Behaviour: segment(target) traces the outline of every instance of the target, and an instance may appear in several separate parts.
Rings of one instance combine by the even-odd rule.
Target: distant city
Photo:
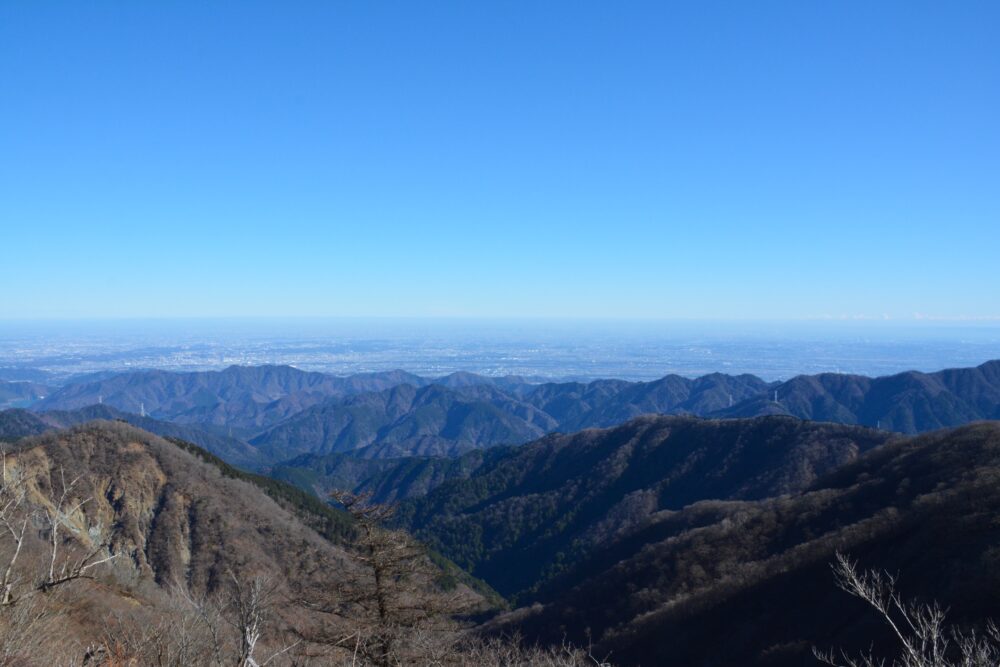
[[[693,377],[715,372],[751,373],[767,380],[783,380],[799,374],[838,372],[875,376],[910,370],[934,370],[975,365],[1000,356],[1000,325],[909,325],[875,322],[630,322],[545,320],[193,320],[54,322],[0,322],[0,379],[59,382],[86,374],[139,369],[158,369],[183,371],[220,369],[232,365],[284,364],[341,375],[398,369],[430,377],[463,370],[489,376],[517,375],[533,381],[609,379],[650,380],[671,373]]]

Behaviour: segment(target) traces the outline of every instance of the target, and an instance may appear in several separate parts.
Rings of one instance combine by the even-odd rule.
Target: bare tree
[[[230,570],[230,584],[228,593],[218,606],[218,614],[235,632],[236,639],[233,663],[239,667],[263,667],[272,663],[298,645],[300,641],[291,642],[273,651],[268,658],[260,659],[254,657],[266,629],[273,625],[274,617],[273,610],[277,597],[278,586],[267,576],[256,576],[245,582]]]
[[[226,620],[236,630],[238,637],[237,657],[236,664],[240,667],[253,667],[257,664],[254,658],[254,652],[268,619],[271,588],[268,582],[259,576],[245,584],[230,570],[231,590],[228,602]]]
[[[174,592],[175,599],[180,601],[185,616],[193,617],[206,635],[205,642],[215,664],[220,665],[224,664],[224,645],[220,605],[210,601],[203,597],[193,597],[183,586],[176,586]]]
[[[255,577],[246,581],[231,572],[227,590],[210,597],[196,598],[180,586],[174,588],[169,599],[147,614],[133,612],[113,615],[107,622],[102,638],[85,649],[80,665],[107,667],[129,666],[188,667],[199,665],[218,667],[261,667],[274,664],[299,643],[292,643],[272,652],[265,660],[255,657],[261,650],[263,637],[272,624],[272,607],[276,587],[265,577]]]
[[[0,606],[10,606],[15,600],[13,590],[17,582],[15,568],[24,544],[26,531],[30,517],[24,510],[26,495],[26,487],[21,471],[15,468],[8,469],[6,452],[0,452],[0,459],[2,466],[0,481],[0,523],[4,537],[9,537],[14,545],[4,561],[2,579],[0,579]]]
[[[404,532],[390,529],[386,525],[395,510],[391,506],[371,503],[369,496],[337,491],[330,495],[353,517],[359,533],[355,560],[362,566],[335,590],[304,597],[303,602],[310,608],[335,615],[347,624],[347,630],[322,638],[310,638],[346,650],[352,664],[386,667],[404,663],[423,663],[435,653],[447,650],[454,638],[452,616],[462,610],[465,603],[459,596],[443,592],[435,582],[440,573],[431,566],[425,548]]]
[[[39,586],[39,590],[45,592],[59,585],[78,579],[91,578],[89,571],[100,565],[114,560],[118,554],[110,553],[106,543],[99,544],[81,556],[75,558],[67,556],[60,559],[58,554],[60,545],[59,530],[61,526],[68,523],[68,519],[92,499],[87,498],[69,506],[71,495],[80,478],[76,478],[67,484],[64,471],[60,468],[61,492],[58,500],[44,511],[49,526],[50,538],[50,557],[48,574]]]
[[[0,665],[12,665],[22,656],[37,650],[45,635],[42,628],[55,616],[50,610],[29,599],[16,605],[25,593],[19,590],[25,578],[19,573],[18,562],[24,548],[31,515],[27,507],[27,486],[24,474],[16,467],[8,465],[6,452],[0,450],[0,542],[9,541],[0,560],[2,571],[0,578]],[[38,590],[32,590],[25,594],[29,596]]]
[[[519,634],[507,636],[496,636],[464,638],[460,647],[456,647],[456,652],[451,663],[463,665],[475,665],[479,667],[612,667],[611,663],[604,659],[594,657],[592,648],[584,649],[565,642],[555,646],[538,646],[526,645]]]
[[[814,648],[814,654],[821,662],[836,667],[883,667],[887,664],[897,667],[997,667],[1000,663],[1000,632],[991,621],[986,624],[985,635],[949,627],[945,624],[946,612],[937,603],[921,604],[904,600],[896,589],[896,577],[886,572],[872,571],[858,571],[857,564],[839,552],[832,567],[838,587],[870,605],[892,630],[901,645],[900,654],[890,664],[870,653],[854,657],[846,655],[843,651],[821,651]]]
[[[93,569],[114,559],[106,544],[100,544],[80,555],[78,550],[63,551],[61,530],[71,516],[80,510],[87,500],[73,504],[70,499],[76,482],[66,483],[64,475],[60,469],[61,495],[43,510],[29,500],[30,480],[20,467],[9,463],[6,452],[0,450],[0,665],[16,664],[22,657],[38,652],[45,640],[52,641],[44,629],[57,618],[60,605],[41,603],[36,596],[41,593],[48,593],[68,582],[83,578],[91,578]],[[30,571],[31,566],[40,564],[39,544],[29,542],[32,526],[48,526],[48,553],[44,556],[45,572]],[[27,551],[31,554],[22,558]]]
[[[51,641],[49,626],[57,616],[49,610],[30,598],[19,604],[6,606],[0,609],[0,667],[19,664],[23,657],[36,653],[43,644]]]

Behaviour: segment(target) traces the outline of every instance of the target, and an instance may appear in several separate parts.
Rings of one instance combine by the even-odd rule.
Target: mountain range
[[[265,466],[269,473],[325,495],[335,487],[373,493],[379,501],[396,500],[424,494],[445,480],[466,477],[483,462],[483,454],[468,449],[516,442],[516,433],[569,431],[598,426],[610,426],[641,414],[700,413],[707,417],[731,419],[769,414],[846,424],[865,424],[883,430],[911,433],[1000,416],[1000,362],[990,362],[975,368],[950,370],[932,374],[908,373],[875,379],[846,375],[800,376],[780,385],[766,385],[752,377],[715,375],[684,382],[673,376],[649,384],[612,381],[539,385],[520,389],[515,398],[492,387],[476,386],[475,393],[462,395],[434,390],[430,384],[419,391],[435,397],[437,421],[424,419],[418,427],[413,424],[428,411],[407,411],[384,420],[381,427],[372,427],[373,419],[360,428],[369,440],[358,439],[359,422],[351,420],[351,409],[335,402],[318,406],[280,424],[253,440],[255,446],[271,449],[267,455],[276,461],[282,451],[297,454],[294,458]],[[494,422],[504,428],[486,433],[469,415],[481,416],[487,411],[500,414]],[[409,440],[397,439],[389,447],[382,439],[386,423],[399,428],[394,433],[422,433]],[[735,392],[750,393],[763,387],[769,392],[717,410]],[[470,401],[478,401],[483,409],[478,413],[467,408]],[[454,462],[439,456],[443,454],[460,455]],[[384,394],[374,399],[378,405],[388,399]],[[354,397],[359,404],[372,397]],[[365,460],[388,457],[387,461]]]
[[[101,615],[119,612],[134,595],[150,618],[172,614],[176,585],[196,596],[225,590],[227,572],[270,572],[286,597],[304,589],[339,590],[359,565],[357,524],[319,498],[344,488],[398,503],[394,525],[425,541],[441,575],[484,606],[496,590],[516,608],[476,619],[478,636],[522,636],[545,647],[567,640],[622,665],[812,665],[812,647],[873,648],[889,657],[894,639],[877,626],[868,609],[837,590],[828,566],[841,551],[871,567],[899,572],[902,591],[909,597],[940,600],[962,624],[1000,616],[1000,522],[1000,425],[988,422],[914,436],[902,433],[998,416],[1000,362],[972,368],[871,379],[844,375],[801,376],[777,385],[749,376],[712,375],[693,380],[670,376],[654,382],[531,383],[458,374],[432,381],[396,373],[333,379],[284,367],[237,369],[182,378],[143,373],[88,379],[86,391],[69,384],[26,409],[0,410],[0,440],[5,440],[5,463],[33,478],[32,517],[57,504],[61,475],[72,470],[88,509],[72,515],[66,549],[100,548],[122,555],[99,588],[81,588],[76,608]],[[292,606],[278,615],[287,629],[321,621],[311,611]],[[27,563],[39,563],[45,545],[32,537]],[[140,395],[142,416],[115,407]],[[89,392],[118,388],[96,405],[87,403]],[[81,619],[72,627],[85,635],[94,628]],[[225,420],[247,407],[235,428]],[[222,460],[269,475],[244,473]]]
[[[401,371],[340,377],[321,373],[302,371],[289,366],[232,366],[221,371],[175,372],[155,370],[124,373],[66,385],[32,406],[36,411],[71,410],[102,403],[130,413],[142,413],[164,420],[230,429],[241,435],[258,431],[310,406],[328,399],[368,391],[376,391],[403,383],[423,384],[425,380]]]
[[[0,411],[0,440],[11,440],[30,435],[36,435],[49,430],[65,428],[97,420],[126,422],[156,435],[178,439],[193,443],[213,453],[231,464],[248,469],[252,469],[260,458],[254,447],[244,441],[223,435],[195,425],[180,424],[124,412],[106,404],[97,404],[73,410],[54,410],[37,414],[24,409],[11,409]]]
[[[1000,424],[993,421],[911,438],[895,438],[824,474],[797,492],[758,499],[702,499],[683,506],[649,503],[621,529],[608,530],[577,560],[569,562],[524,601],[533,603],[492,621],[494,632],[517,631],[542,642],[592,641],[597,655],[609,655],[622,665],[817,665],[811,649],[841,648],[856,654],[873,648],[876,660],[892,661],[899,641],[868,606],[837,589],[830,566],[838,552],[858,560],[859,566],[896,575],[902,600],[935,601],[947,608],[948,621],[969,628],[1000,615]],[[500,543],[488,520],[503,511],[467,509],[468,489],[437,498],[446,515],[425,520],[422,529],[450,545],[450,522],[516,553],[518,542]],[[517,492],[504,498],[501,506],[519,507],[517,516],[527,518],[549,509],[544,497]]]
[[[781,414],[820,421],[865,425],[903,433],[915,433],[1000,416],[1000,362],[994,360],[977,367],[928,373],[910,372],[879,378],[840,374],[801,375],[781,383],[766,382],[754,376],[714,374],[692,379],[671,375],[652,382],[602,381],[532,384],[517,378],[489,378],[461,372],[436,379],[422,378],[400,371],[339,377],[279,366],[233,367],[217,372],[172,373],[163,371],[132,372],[65,386],[32,404],[33,411],[72,410],[101,402],[123,411],[201,428],[248,442],[259,450],[258,467],[308,453],[353,452],[360,457],[391,457],[403,455],[454,455],[475,448],[527,442],[549,432],[571,432],[586,428],[611,426],[643,414],[686,414],[709,417],[740,417]]]

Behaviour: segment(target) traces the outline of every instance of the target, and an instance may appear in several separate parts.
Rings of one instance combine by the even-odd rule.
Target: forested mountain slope
[[[36,435],[48,430],[61,429],[96,420],[113,420],[126,422],[162,437],[176,438],[196,444],[232,464],[248,469],[256,469],[260,457],[252,446],[241,440],[216,433],[195,425],[180,424],[124,412],[106,404],[100,404],[72,410],[57,410],[41,413],[35,413],[20,409],[0,410],[0,439],[8,441],[31,435]]]
[[[11,407],[21,407],[33,403],[51,393],[54,389],[37,383],[24,381],[0,381],[0,408]]]
[[[756,499],[801,491],[816,479],[890,439],[892,435],[863,428],[806,422],[785,417],[717,421],[683,417],[647,416],[608,430],[588,430],[572,435],[552,435],[531,444],[506,450],[479,466],[468,479],[446,482],[425,497],[404,502],[399,513],[404,525],[460,565],[485,580],[502,593],[529,600],[531,592],[564,569],[585,558],[594,548],[646,521],[655,512],[678,509],[705,499]]]
[[[315,404],[331,398],[369,391],[377,391],[404,382],[423,384],[423,379],[400,371],[339,377],[321,373],[304,371],[288,366],[232,366],[221,371],[190,372],[142,371],[120,374],[90,382],[69,384],[32,406],[35,410],[72,410],[101,402],[130,413],[144,413],[159,419],[188,423],[233,427],[241,433],[255,432]]]
[[[878,657],[895,656],[898,642],[880,625],[869,607],[836,589],[829,566],[838,550],[860,560],[862,566],[898,573],[900,589],[906,599],[935,600],[948,607],[951,620],[960,624],[1000,616],[1000,424],[984,423],[885,444],[790,496],[751,501],[709,500],[653,513],[609,541],[602,541],[575,565],[547,583],[536,597],[543,603],[501,619],[496,627],[517,628],[536,639],[584,641],[580,628],[589,628],[600,655],[609,652],[623,665],[815,665],[810,648],[844,647],[859,652],[873,643]]]
[[[320,497],[328,497],[333,490],[348,490],[353,492],[370,494],[374,502],[387,503],[423,496],[447,481],[467,478],[485,462],[505,455],[510,448],[499,446],[488,449],[475,449],[456,457],[411,456],[396,458],[364,458],[351,454],[307,454],[265,469],[268,475],[311,491]]]
[[[43,418],[25,409],[12,408],[0,411],[0,441],[14,441],[26,436],[40,434],[52,427]]]
[[[481,385],[452,390],[437,384],[419,388],[405,384],[377,393],[366,393],[312,407],[251,440],[264,457],[275,460],[303,453],[357,452],[372,457],[412,455],[454,455],[473,448],[527,442],[556,427],[556,423],[545,414],[493,388]]]

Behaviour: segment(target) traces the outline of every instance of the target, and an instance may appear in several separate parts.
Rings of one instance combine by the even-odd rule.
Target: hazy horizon
[[[35,369],[60,379],[93,372],[116,372],[139,369],[185,370],[217,370],[232,365],[283,364],[342,375],[399,369],[432,378],[461,370],[492,376],[521,375],[537,381],[612,378],[647,381],[671,373],[693,377],[716,372],[754,374],[768,380],[786,379],[797,374],[836,372],[882,375],[909,370],[933,371],[949,367],[972,366],[1000,357],[1000,326],[978,323],[855,321],[713,321],[427,318],[233,318],[165,319],[89,320],[0,322],[0,368]]]
[[[607,377],[649,379],[669,373],[750,372],[772,379],[826,370],[875,374],[976,364],[1000,356],[1000,302],[995,257],[1000,240],[999,56],[991,30],[1000,14],[994,4],[694,5],[571,3],[520,5],[349,6],[307,1],[288,8],[254,1],[235,5],[0,5],[0,72],[10,93],[0,111],[0,211],[8,254],[0,265],[0,363],[47,368],[58,376],[134,368],[216,368],[231,363],[287,363],[338,373],[399,368],[425,374],[466,371],[557,379]]]

